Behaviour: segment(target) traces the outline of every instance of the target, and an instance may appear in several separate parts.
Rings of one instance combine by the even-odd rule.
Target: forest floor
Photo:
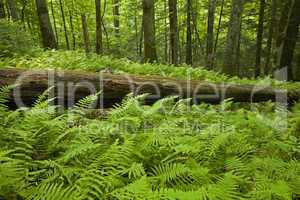
[[[1,87],[0,95],[0,198],[10,199],[14,196],[20,199],[151,199],[186,200],[213,199],[231,200],[235,199],[268,200],[278,199],[283,200],[298,199],[300,194],[300,104],[295,104],[290,110],[276,103],[266,102],[251,104],[240,104],[227,100],[218,105],[203,104],[190,106],[189,99],[177,101],[172,97],[162,99],[150,106],[143,102],[148,95],[129,96],[103,116],[91,116],[88,109],[97,99],[98,95],[91,95],[77,102],[75,107],[63,110],[48,103],[54,99],[48,99],[49,91],[40,96],[32,108],[23,108],[13,111],[7,108],[6,103],[10,97],[11,87]],[[48,51],[29,56],[17,56],[0,60],[0,68],[13,67],[31,69],[63,69],[99,72],[103,70],[114,74],[135,74],[149,76],[157,76],[181,79],[205,80],[217,83],[225,82],[230,83],[268,85],[280,88],[299,88],[298,83],[289,83],[277,81],[269,78],[258,80],[232,78],[200,68],[193,68],[185,66],[176,67],[156,64],[139,64],[123,59],[113,59],[109,57],[87,56],[80,52]]]

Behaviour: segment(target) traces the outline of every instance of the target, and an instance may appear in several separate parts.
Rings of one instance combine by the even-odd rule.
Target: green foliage
[[[275,109],[268,109],[274,104],[258,105],[256,109],[235,109],[233,103],[229,101],[217,106],[204,105],[187,107],[187,101],[174,102],[173,97],[161,100],[152,106],[143,105],[143,100],[146,95],[136,97],[130,96],[120,105],[107,114],[105,119],[88,119],[76,110],[84,111],[95,100],[97,95],[90,96],[81,101],[68,113],[58,113],[56,108],[47,104],[46,92],[31,109],[11,111],[5,109],[1,110],[0,139],[0,196],[9,199],[13,196],[25,199],[166,199],[191,200],[195,199],[216,200],[248,199],[275,200],[295,199],[300,196],[300,186],[299,105],[295,106],[294,111],[288,114],[288,119],[282,118]],[[2,88],[0,94],[0,102],[4,102],[8,95],[8,88]],[[273,124],[286,119],[289,125],[280,130]]]
[[[31,55],[35,50],[34,46],[33,41],[30,36],[23,28],[21,24],[14,23],[4,20],[0,20],[0,58],[3,57],[11,57],[15,55]]]

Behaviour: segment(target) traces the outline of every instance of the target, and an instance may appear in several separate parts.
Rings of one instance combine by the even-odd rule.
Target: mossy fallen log
[[[98,106],[110,107],[119,102],[130,93],[137,95],[147,93],[151,94],[145,101],[150,104],[162,98],[170,96],[178,96],[178,98],[191,98],[193,103],[198,103],[202,102],[211,103],[218,103],[229,98],[236,102],[258,102],[271,101],[283,103],[292,103],[300,99],[300,90],[292,90],[278,89],[268,86],[244,85],[224,83],[211,83],[204,81],[177,80],[161,77],[145,76],[123,75],[117,75],[106,73],[93,73],[72,71],[36,70],[29,70],[12,68],[0,69],[0,86],[15,85],[11,97],[10,106],[30,106],[37,98],[41,94],[50,87],[54,87],[51,96],[56,98],[56,103],[62,105],[69,106],[73,106],[76,101],[96,92],[102,91]]]

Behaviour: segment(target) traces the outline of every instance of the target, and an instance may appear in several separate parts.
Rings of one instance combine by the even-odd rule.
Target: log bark
[[[236,102],[262,102],[271,100],[282,103],[292,103],[300,99],[300,90],[284,90],[251,85],[223,84],[216,84],[203,81],[190,81],[165,78],[161,77],[118,75],[103,73],[95,73],[67,71],[26,70],[22,69],[8,68],[10,69],[0,69],[0,87],[8,85],[16,85],[12,94],[9,106],[16,107],[30,106],[38,96],[50,87],[54,87],[52,97],[57,97],[56,104],[63,105],[69,107],[73,106],[76,101],[96,92],[102,91],[98,107],[105,108],[111,107],[116,104],[121,102],[124,97],[131,93],[136,94],[134,95],[147,93],[151,94],[145,101],[150,104],[162,98],[170,96],[178,96],[178,98],[192,98],[192,103],[197,104],[201,102],[212,103],[218,103],[229,98]],[[21,100],[24,104],[20,105]]]

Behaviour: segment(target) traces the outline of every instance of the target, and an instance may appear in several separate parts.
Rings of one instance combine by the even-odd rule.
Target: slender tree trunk
[[[76,40],[74,28],[73,17],[73,12],[70,11],[69,15],[70,15],[69,19],[70,21],[70,25],[72,36],[72,49],[75,50],[76,48]]]
[[[84,45],[86,53],[87,54],[91,53],[90,52],[90,43],[88,30],[87,26],[87,22],[86,15],[84,14],[81,15],[82,25],[82,29],[84,41]]]
[[[294,74],[294,70],[292,64],[295,49],[297,41],[298,33],[299,33],[300,15],[300,2],[299,0],[295,0],[293,4],[292,10],[289,19],[288,27],[287,28],[286,35],[283,42],[283,48],[280,61],[280,67],[282,68],[287,67],[288,69],[288,80],[292,81],[296,79],[296,78]]]
[[[135,34],[136,48],[136,52],[137,54],[135,55],[140,56],[139,45],[140,47],[139,43],[139,39],[138,26],[138,18],[137,14],[138,16],[137,8],[135,8],[135,15],[134,19],[135,25]]]
[[[21,17],[21,19],[23,26],[24,30],[26,30],[25,16],[25,12],[27,4],[28,3],[27,0],[23,1],[22,2]]]
[[[192,6],[192,2],[191,0],[187,0],[187,23],[186,40],[186,64],[191,65],[192,65],[193,61],[192,54],[192,35],[191,22]]]
[[[256,56],[255,73],[255,77],[259,77],[261,73],[261,61],[262,53],[261,55],[262,49],[263,36],[264,28],[264,22],[265,8],[265,4],[266,4],[265,0],[260,0],[260,6],[259,17],[259,21],[257,31],[257,37],[256,52]]]
[[[195,34],[195,38],[197,42],[198,43],[197,48],[199,48],[202,55],[205,56],[205,47],[203,47],[203,45],[201,41],[201,37],[197,26],[198,22],[197,24],[197,14],[193,8],[192,6],[192,18],[193,30]]]
[[[143,56],[143,45],[144,33],[144,29],[143,24],[141,27],[139,41],[139,48],[138,49],[140,58],[144,57]]]
[[[213,68],[214,52],[214,21],[215,17],[216,1],[214,0],[209,0],[208,17],[207,37],[206,57],[206,64],[208,69],[212,69]]]
[[[222,19],[224,10],[225,0],[222,0],[221,5],[221,9],[219,17],[217,30],[216,32],[216,36],[214,44],[213,59],[212,68],[214,68],[215,64],[216,57],[218,44],[220,31],[221,29]]]
[[[296,82],[297,81],[300,81],[300,51],[298,51],[298,53],[296,63],[297,68],[295,70],[295,74],[296,74],[294,78]]]
[[[169,53],[168,45],[169,47],[168,42],[168,35],[170,31],[169,32],[167,17],[164,17],[164,28],[165,26],[164,31],[164,59],[165,63],[169,63],[169,54],[168,51]],[[167,0],[164,0],[164,13],[168,13],[167,8],[168,10],[167,4]]]
[[[44,48],[56,49],[57,47],[57,45],[51,24],[46,0],[36,0],[37,11],[39,19],[41,34],[43,45]]]
[[[53,1],[54,0],[51,0],[50,4],[51,8],[52,17],[53,21],[55,36],[56,37],[57,47],[59,44],[59,36],[58,34],[56,21],[55,12]]]
[[[95,0],[96,8],[96,53],[100,55],[101,54],[103,53],[103,46],[102,29],[102,23],[101,6],[101,0]]]
[[[240,25],[240,29],[241,31],[239,33],[238,39],[237,54],[235,59],[237,60],[235,62],[237,66],[237,76],[241,76],[242,74],[241,64],[240,59],[241,61],[240,56],[241,45],[242,31],[241,33],[242,29],[242,21]]]
[[[15,0],[8,0],[8,4],[10,12],[11,17],[14,22],[19,20],[19,15],[16,7],[16,3]]]
[[[5,8],[4,0],[0,0],[0,19],[4,19],[6,17]]]
[[[9,1],[5,0],[7,1],[3,0],[5,3],[6,11],[7,15],[7,19],[10,20],[11,16],[9,7],[8,2]]]
[[[272,0],[271,4],[271,8],[269,26],[269,30],[267,43],[266,54],[266,61],[265,66],[264,73],[266,76],[269,75],[273,68],[271,64],[272,47],[274,35],[275,26],[276,22],[275,23],[276,19],[277,4],[277,0]]]
[[[171,63],[175,65],[177,65],[179,61],[179,54],[178,56],[179,50],[179,40],[178,25],[177,6],[177,0],[168,0],[169,8],[170,34],[170,45],[171,59]]]
[[[238,67],[236,62],[237,60],[236,58],[238,54],[238,47],[241,23],[243,8],[244,0],[232,0],[232,4],[231,15],[228,30],[227,38],[227,42],[225,52],[225,59],[223,68],[223,72],[232,75],[237,75],[238,71]]]
[[[155,3],[155,0],[143,0],[143,17],[144,37],[144,61],[147,62],[153,62],[157,61],[156,45],[155,40],[155,11],[154,7]]]
[[[285,0],[280,3],[284,5],[279,6],[281,7],[281,16],[278,25],[278,27],[276,35],[276,45],[274,51],[274,57],[277,70],[279,68],[280,68],[281,57],[283,49],[284,38],[285,38],[288,26],[289,18],[291,14],[293,2],[294,0]]]
[[[72,49],[75,50],[76,48],[76,39],[74,27],[74,23],[73,21],[74,15],[73,17],[74,13],[74,1],[72,0],[71,3],[72,5],[70,9],[69,10],[69,18],[71,31],[72,37]]]
[[[62,18],[64,31],[66,44],[66,49],[69,50],[70,48],[69,42],[68,33],[66,22],[64,11],[64,9],[63,5],[62,0],[59,0],[60,7]]]
[[[120,8],[119,10],[120,6],[120,0],[113,0],[113,8],[114,24],[114,29],[116,38],[119,40],[120,36]]]

